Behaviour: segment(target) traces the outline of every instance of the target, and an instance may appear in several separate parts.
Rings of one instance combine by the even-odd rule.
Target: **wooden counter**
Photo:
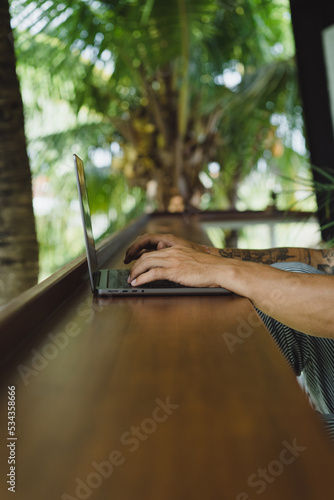
[[[333,489],[333,449],[318,417],[311,408],[279,351],[247,299],[235,296],[213,297],[128,297],[101,299],[93,298],[87,280],[48,316],[20,340],[25,342],[2,368],[0,428],[1,442],[0,462],[1,470],[0,498],[23,500],[70,500],[77,499],[108,500],[252,500],[258,498],[269,500],[321,500],[329,498]],[[16,494],[7,491],[10,449],[7,431],[7,386],[16,386],[16,430],[15,453]],[[174,231],[194,240],[204,238],[199,227],[183,219],[154,217],[148,219],[137,231]],[[111,265],[121,266],[126,241],[109,260]],[[0,331],[2,338],[10,333],[1,326],[11,324],[4,310]]]

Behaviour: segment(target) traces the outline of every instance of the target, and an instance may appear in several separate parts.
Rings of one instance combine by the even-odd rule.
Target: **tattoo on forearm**
[[[304,259],[302,261],[309,265],[311,265],[311,253],[309,249],[304,249]]]
[[[274,248],[276,249],[260,250],[252,250],[230,249],[220,249],[219,254],[223,257],[228,258],[232,258],[245,261],[249,261],[266,264],[270,265],[277,262],[281,262],[293,259],[294,256],[291,254],[288,248]]]
[[[321,250],[322,262],[317,265],[317,268],[322,271],[323,271],[327,274],[334,274],[334,249]]]
[[[292,261],[304,262],[328,274],[334,275],[334,248],[319,251],[315,251],[311,249],[303,248],[271,248],[273,249],[261,250],[224,249],[219,250],[220,255],[225,258],[230,258],[238,260],[249,261],[266,264],[270,265],[277,262]]]
[[[219,249],[219,255],[225,258],[231,258],[242,259],[242,250],[236,249]]]
[[[326,273],[327,274],[334,274],[334,266],[332,266],[324,264],[320,264],[317,266],[318,270],[320,270]]]

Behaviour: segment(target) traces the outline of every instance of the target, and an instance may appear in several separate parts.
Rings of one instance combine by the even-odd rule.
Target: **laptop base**
[[[101,269],[96,277],[96,282],[95,291],[98,296],[128,295],[131,296],[143,294],[150,295],[222,295],[231,294],[231,292],[222,288],[187,287],[167,280],[162,280],[154,281],[138,287],[131,286],[126,280],[130,272],[126,269]]]

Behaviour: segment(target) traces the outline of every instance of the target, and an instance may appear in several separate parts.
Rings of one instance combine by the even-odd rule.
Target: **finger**
[[[150,268],[159,267],[168,268],[176,265],[176,259],[178,260],[180,257],[180,249],[182,256],[182,252],[189,252],[189,249],[178,246],[180,245],[175,245],[171,247],[165,245],[162,241],[160,246],[159,244],[159,250],[155,250],[144,251],[140,252],[141,254],[137,260],[133,265],[130,271],[128,282],[132,279],[135,273],[138,275],[145,272]]]
[[[168,280],[168,269],[160,268],[162,267],[158,267],[156,268],[152,268],[145,272],[132,279],[130,283],[133,286],[140,286],[153,281],[160,280]]]
[[[145,234],[145,235],[140,236],[130,245],[126,251],[126,254],[124,260],[125,263],[128,263],[135,259],[139,258],[142,253],[146,250],[152,249],[156,249],[156,245],[157,245],[160,239],[158,235]]]
[[[174,239],[173,235],[149,234],[145,234],[145,235],[138,237],[130,246],[127,250],[124,260],[124,263],[128,263],[135,259],[138,259],[142,254],[144,252],[148,250],[155,250],[172,246],[174,243]]]
[[[137,277],[142,274],[147,272],[151,269],[158,268],[165,268],[170,267],[169,262],[165,259],[160,257],[160,256],[157,252],[143,255],[132,267],[130,271],[128,282],[130,282]]]

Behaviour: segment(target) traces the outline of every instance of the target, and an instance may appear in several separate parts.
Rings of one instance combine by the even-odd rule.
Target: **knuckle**
[[[150,270],[150,273],[153,278],[156,278],[158,276],[159,272],[157,268],[154,268]]]

